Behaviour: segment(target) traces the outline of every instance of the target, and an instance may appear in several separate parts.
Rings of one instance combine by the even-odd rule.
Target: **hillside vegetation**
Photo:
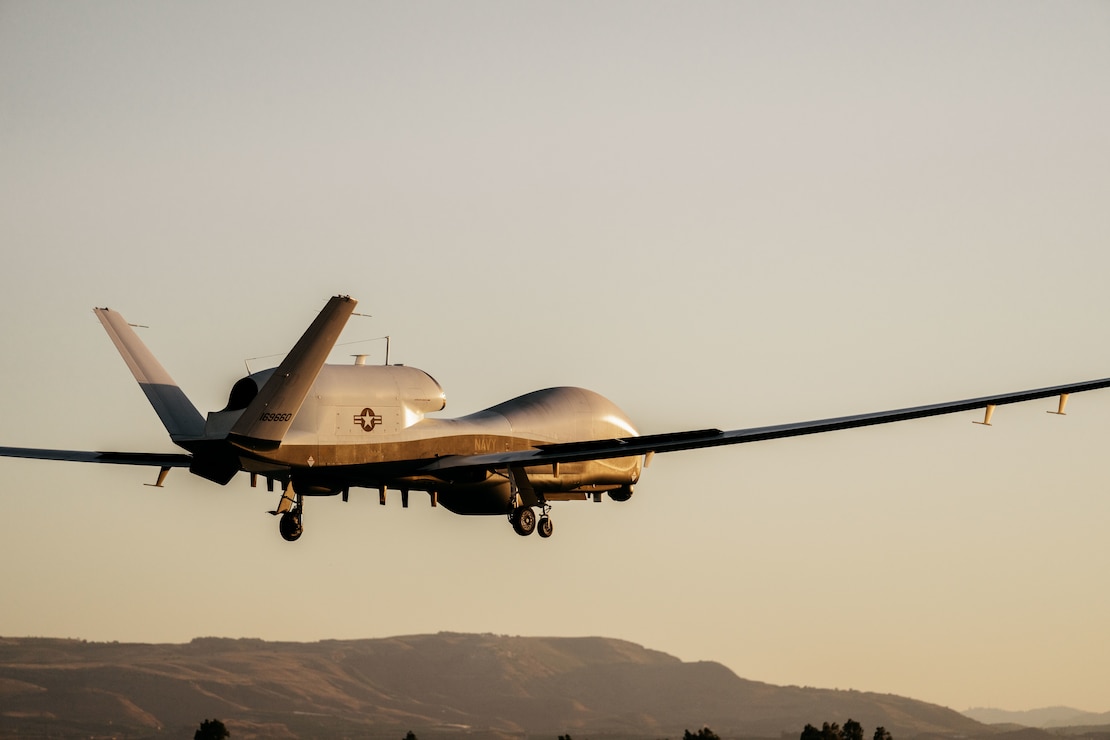
[[[716,662],[691,663],[620,640],[600,638],[533,638],[486,635],[441,634],[366,640],[290,643],[204,638],[185,644],[110,644],[56,639],[0,638],[0,736],[115,737],[191,737],[200,720],[214,716],[226,723],[233,737],[334,737],[399,738],[412,729],[423,740],[442,736],[527,737],[681,737],[686,728],[711,727],[723,737],[797,738],[804,724],[855,719],[869,730],[883,725],[898,740],[922,736],[973,736],[987,733],[985,726],[950,709],[891,695],[776,686],[743,679]]]

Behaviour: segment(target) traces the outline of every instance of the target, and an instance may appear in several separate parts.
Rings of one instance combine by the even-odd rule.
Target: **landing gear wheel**
[[[522,536],[528,536],[536,529],[536,517],[534,512],[531,507],[521,506],[514,509],[510,517],[510,521],[515,532]]]
[[[553,533],[553,524],[549,516],[543,516],[539,519],[538,526],[538,532],[541,538],[549,538]]]
[[[612,490],[607,493],[610,499],[617,502],[627,502],[633,496],[633,486],[629,485],[625,485],[617,489]]]
[[[282,537],[287,541],[291,542],[295,541],[301,536],[303,529],[301,517],[299,512],[290,511],[281,515],[279,522],[279,530]]]

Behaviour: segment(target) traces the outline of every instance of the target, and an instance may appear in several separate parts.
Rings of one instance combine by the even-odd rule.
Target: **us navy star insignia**
[[[360,425],[364,432],[372,432],[382,421],[381,415],[376,415],[372,409],[368,407],[362,410],[361,414],[353,416],[353,422]]]

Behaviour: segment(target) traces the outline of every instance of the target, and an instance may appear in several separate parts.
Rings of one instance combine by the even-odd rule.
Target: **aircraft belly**
[[[511,492],[508,481],[500,478],[491,478],[486,481],[472,485],[459,486],[455,485],[442,487],[438,491],[438,503],[454,514],[469,515],[504,515],[509,512]]]
[[[538,466],[524,469],[528,480],[535,491],[552,501],[586,500],[588,493],[610,490],[633,484],[639,479],[642,457],[634,457],[560,464],[557,476],[550,466]],[[511,486],[507,476],[499,474],[472,485],[455,485],[442,483],[435,487],[438,492],[438,502],[455,514],[486,515],[505,515],[510,508]]]
[[[374,442],[339,442],[332,444],[284,444],[278,449],[266,455],[267,460],[277,463],[294,466],[326,467],[401,462],[417,462],[452,455],[470,455],[504,451],[530,449],[531,441],[496,435],[457,435],[459,436]]]
[[[603,490],[607,488],[632,484],[638,481],[642,458],[637,457],[585,461],[572,463],[561,463],[555,471],[551,465],[526,467],[525,471],[528,481],[536,491],[545,493],[568,492],[582,489]]]

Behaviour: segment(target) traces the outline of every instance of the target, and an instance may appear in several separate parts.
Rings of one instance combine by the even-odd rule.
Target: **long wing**
[[[171,468],[176,467],[190,467],[192,455],[176,453],[149,453],[65,450],[10,447],[0,447],[0,457],[7,457],[93,463],[116,464]]]
[[[1060,414],[1068,395],[1110,387],[1110,378],[1106,378],[1038,389],[929,405],[826,419],[729,431],[713,429],[537,446],[533,449],[481,455],[444,457],[424,467],[423,471],[443,471],[482,468],[496,468],[540,465],[633,456],[746,443],[876,425],[979,409],[987,409],[986,423],[994,406],[1010,404],[1057,396],[1061,397]]]
[[[414,460],[415,467],[403,466],[409,474],[419,471],[439,473],[471,469],[517,467],[634,456],[737,444],[835,431],[981,409],[991,410],[995,406],[1059,396],[1061,411],[1068,395],[1110,387],[1109,378],[936,404],[819,420],[727,431],[711,429],[537,446],[533,449],[481,455],[443,457],[427,464]],[[0,457],[9,457],[162,467],[190,467],[191,454],[100,452],[7,447],[0,447]]]

